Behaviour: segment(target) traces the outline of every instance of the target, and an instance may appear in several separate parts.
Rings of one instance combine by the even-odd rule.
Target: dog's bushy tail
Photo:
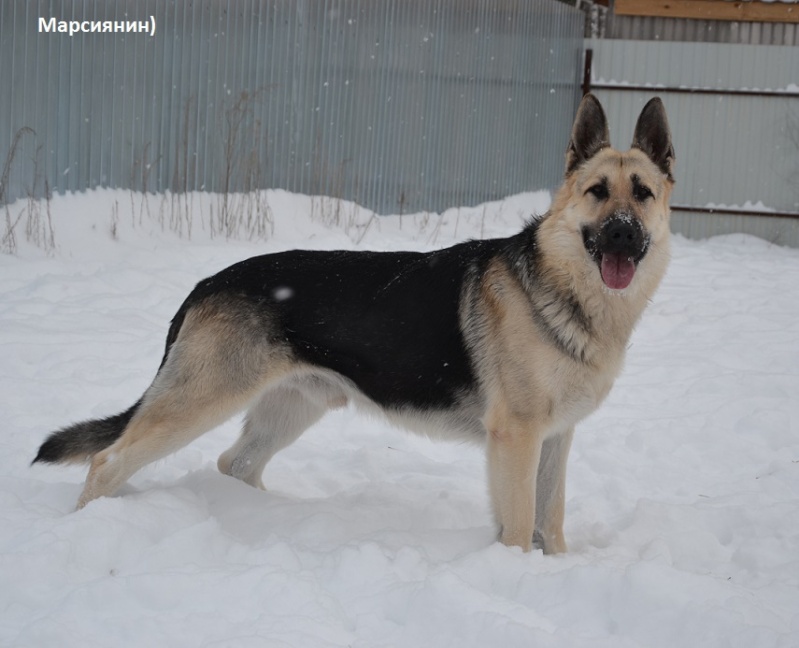
[[[141,404],[140,400],[129,409],[119,414],[105,418],[88,420],[65,427],[51,434],[40,447],[36,457],[32,463],[42,462],[49,463],[76,463],[90,460],[93,455],[109,446],[119,438]]]
[[[31,463],[78,463],[90,460],[94,455],[111,445],[120,437],[143,402],[144,395],[135,404],[122,413],[104,418],[88,420],[65,427],[51,434],[40,447],[37,455]],[[188,311],[196,302],[202,299],[194,294],[202,288],[198,286],[183,303],[171,323],[167,337],[165,350],[157,374],[161,372],[182,326]]]

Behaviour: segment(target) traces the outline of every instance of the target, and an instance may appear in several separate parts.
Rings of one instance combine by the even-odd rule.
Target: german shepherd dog
[[[180,307],[169,328],[163,360],[151,386],[131,408],[115,416],[78,423],[53,433],[42,445],[34,462],[92,461],[78,509],[97,498],[111,495],[141,467],[178,449],[240,411],[247,410],[241,438],[217,460],[221,472],[262,488],[261,474],[267,462],[331,409],[353,402],[407,428],[433,435],[486,443],[489,489],[502,543],[528,551],[535,545],[548,554],[566,551],[563,530],[566,462],[575,424],[599,406],[619,373],[632,330],[665,273],[669,257],[669,204],[674,156],[664,107],[657,97],[645,105],[636,125],[630,152],[611,149],[606,118],[598,99],[588,94],[579,106],[566,155],[565,181],[554,197],[551,210],[509,238],[465,242],[436,252],[292,251],[249,258],[199,283]]]

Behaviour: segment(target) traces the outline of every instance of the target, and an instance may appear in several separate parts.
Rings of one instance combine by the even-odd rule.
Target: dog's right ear
[[[672,170],[674,163],[675,155],[672,143],[669,125],[664,106],[659,97],[654,97],[645,105],[636,124],[632,146],[641,150],[656,164],[669,180],[673,182]]]
[[[567,177],[581,164],[592,157],[603,148],[610,146],[608,125],[606,117],[601,105],[597,98],[589,93],[584,96],[579,106],[573,127],[571,137],[566,154],[566,168],[565,173]]]

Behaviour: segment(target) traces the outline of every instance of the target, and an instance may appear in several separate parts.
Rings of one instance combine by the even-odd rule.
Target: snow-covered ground
[[[495,541],[480,448],[415,437],[349,410],[329,415],[266,468],[264,493],[217,473],[214,460],[239,433],[235,420],[134,476],[119,497],[102,499],[73,514],[85,467],[28,466],[46,433],[71,421],[118,412],[139,398],[160,361],[168,321],[194,282],[245,256],[295,247],[399,249],[440,247],[465,238],[510,234],[531,212],[546,210],[547,195],[528,194],[478,208],[447,211],[442,220],[429,214],[376,219],[354,207],[277,192],[264,193],[258,208],[269,212],[268,241],[242,242],[211,234],[209,223],[222,207],[218,199],[132,196],[124,192],[101,191],[53,199],[51,211],[57,249],[49,255],[27,243],[20,229],[17,255],[0,254],[0,646],[63,646],[422,647],[516,647],[799,646],[799,252],[739,235],[699,243],[676,238],[670,271],[633,338],[625,370],[604,406],[578,428],[569,465],[566,524],[570,553],[553,557],[506,548]],[[168,216],[180,211],[206,214],[194,222],[188,242],[185,222]],[[183,239],[169,231],[184,226]]]

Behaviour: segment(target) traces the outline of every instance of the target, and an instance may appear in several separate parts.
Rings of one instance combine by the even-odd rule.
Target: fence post
[[[591,88],[591,77],[592,69],[593,49],[589,48],[585,51],[582,86],[582,95],[584,96],[590,92]]]

